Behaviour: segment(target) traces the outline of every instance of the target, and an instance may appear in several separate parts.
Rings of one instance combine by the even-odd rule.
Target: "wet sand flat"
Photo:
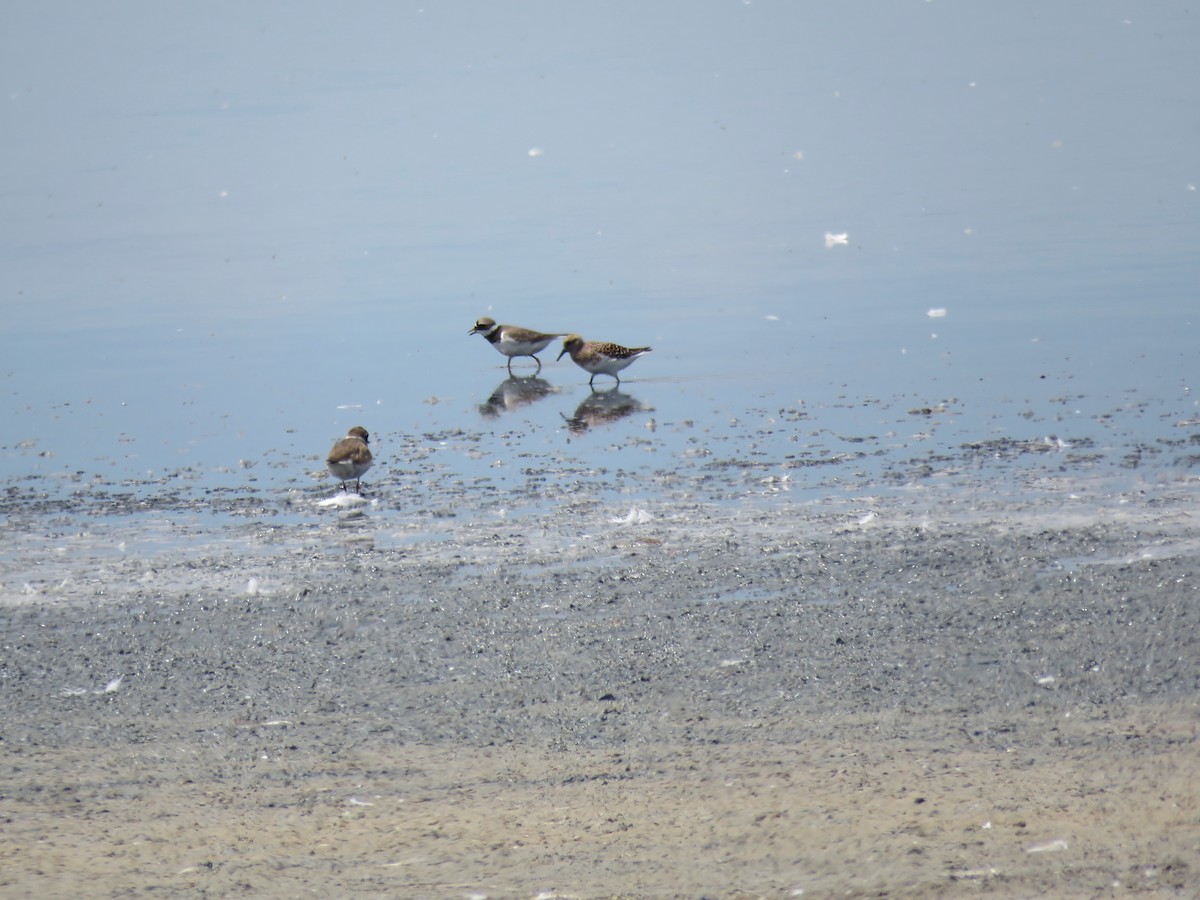
[[[933,523],[884,508],[868,523],[840,529],[794,510],[758,514],[735,529],[611,525],[604,542],[567,560],[548,553],[524,566],[504,561],[505,534],[492,533],[452,555],[378,549],[349,539],[332,552],[283,554],[269,561],[274,592],[250,593],[220,587],[229,559],[157,561],[159,581],[209,587],[128,591],[105,601],[10,602],[4,606],[4,774],[0,784],[0,889],[8,895],[496,896],[1189,896],[1200,879],[1193,855],[1200,828],[1196,530],[1180,497],[1108,517],[1042,527],[1045,516]]]

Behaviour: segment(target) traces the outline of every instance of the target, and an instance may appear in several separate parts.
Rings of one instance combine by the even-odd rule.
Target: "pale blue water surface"
[[[1102,474],[1122,487],[1164,481],[1194,488],[1200,444],[1197,394],[1200,263],[1200,64],[1197,16],[1185,3],[711,2],[639,3],[209,4],[9,5],[0,44],[4,94],[0,292],[3,299],[0,476],[12,499],[3,522],[28,531],[20,503],[108,497],[136,503],[169,494],[193,506],[204,529],[204,498],[232,491],[264,518],[302,524],[335,485],[314,478],[332,441],[360,422],[373,432],[379,463],[367,479],[382,510],[410,518],[461,497],[535,516],[577,482],[621,505],[651,505],[669,488],[736,503],[785,482],[788,502],[818,502],[837,491],[873,496],[938,473],[972,473],[997,493],[1018,496],[1041,476]],[[590,396],[586,374],[548,348],[537,400],[487,417],[480,409],[505,381],[504,359],[467,330],[479,316],[655,349],[625,373],[626,415],[573,433],[568,422]],[[988,461],[1010,461],[993,479]]]

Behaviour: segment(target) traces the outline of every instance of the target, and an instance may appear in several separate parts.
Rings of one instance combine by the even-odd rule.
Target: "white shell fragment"
[[[359,494],[346,492],[340,492],[334,496],[318,502],[318,506],[322,508],[351,508],[367,504],[370,501]]]
[[[625,517],[619,517],[610,519],[610,523],[617,524],[637,525],[651,522],[653,517],[646,511],[633,506]]]

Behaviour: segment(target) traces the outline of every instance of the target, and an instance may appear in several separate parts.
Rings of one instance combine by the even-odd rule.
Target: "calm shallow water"
[[[473,521],[536,521],[578,498],[596,499],[598,523],[639,507],[847,501],[865,512],[879,495],[935,486],[1021,501],[1088,483],[1095,503],[1148,484],[1195,485],[1200,415],[1196,390],[1200,127],[1190,93],[1198,72],[1195,17],[1179,4],[1134,13],[1114,3],[1073,11],[1023,3],[992,11],[932,3],[890,5],[865,26],[855,11],[758,3],[611,5],[602,10],[377,6],[350,20],[321,6],[241,9],[186,22],[151,5],[60,17],[32,8],[16,13],[4,41],[6,161],[0,180],[6,203],[0,283],[4,296],[1,470],[11,585],[37,545],[69,557],[82,545],[197,546],[253,521],[270,528],[323,529],[336,515],[314,506],[335,488],[318,474],[328,445],[354,423],[371,429],[379,462],[369,476],[379,545],[405,546]],[[593,397],[584,374],[549,348],[530,403],[471,324],[481,316],[656,349],[626,372],[619,396]],[[53,536],[100,528],[103,539],[55,544]]]

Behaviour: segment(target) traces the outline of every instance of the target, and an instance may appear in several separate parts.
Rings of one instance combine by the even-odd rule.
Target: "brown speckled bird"
[[[628,366],[641,355],[651,351],[651,347],[629,348],[609,342],[586,341],[577,334],[570,334],[563,338],[563,348],[558,358],[569,353],[573,361],[587,372],[591,373],[590,386],[598,373],[612,375],[620,385],[618,372]]]

